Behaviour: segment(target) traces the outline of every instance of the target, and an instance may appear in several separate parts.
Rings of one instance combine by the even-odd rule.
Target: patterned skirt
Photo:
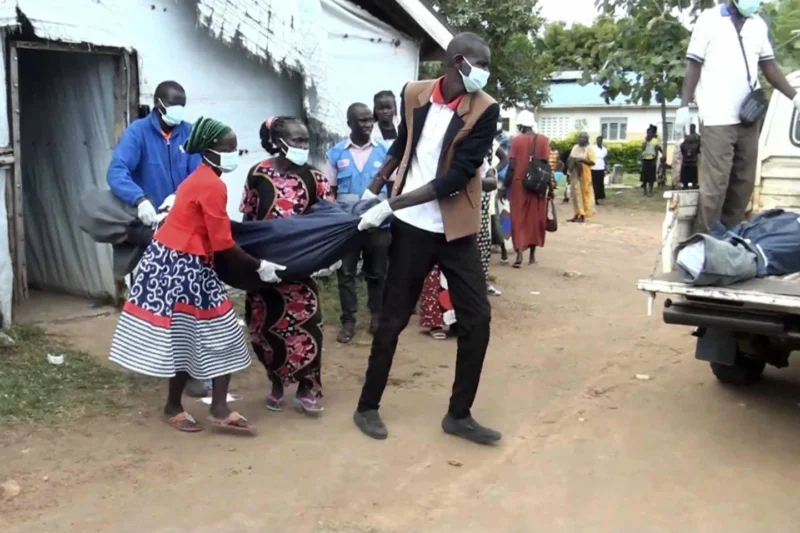
[[[490,199],[491,197],[489,193],[482,193],[481,210],[481,225],[478,237],[478,243],[481,259],[482,267],[484,271],[485,278],[488,283],[489,269],[491,258],[491,239],[490,216]]]
[[[150,376],[167,378],[174,377],[177,372],[186,372],[195,379],[210,379],[246,369],[251,361],[243,332],[229,298],[216,273],[202,257],[172,250],[153,240],[135,271],[129,297],[123,308],[112,342],[110,360],[130,370]]]

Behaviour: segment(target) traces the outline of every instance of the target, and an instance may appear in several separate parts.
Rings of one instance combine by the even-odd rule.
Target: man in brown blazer
[[[384,440],[389,434],[378,413],[379,403],[387,382],[399,335],[407,325],[426,278],[432,267],[437,264],[447,279],[457,320],[458,340],[455,376],[448,412],[441,425],[445,432],[483,444],[500,441],[500,433],[479,425],[469,413],[477,391],[490,335],[490,310],[476,237],[480,227],[481,183],[479,169],[492,144],[500,111],[497,103],[482,90],[489,76],[490,50],[484,41],[475,34],[461,33],[453,39],[447,49],[447,69],[442,79],[408,83],[403,91],[398,136],[366,197],[373,195],[395,174],[392,198],[382,202],[363,214],[359,227],[362,231],[378,227],[392,214],[392,244],[382,310],[372,346],[366,378],[354,419],[357,426],[370,437]]]

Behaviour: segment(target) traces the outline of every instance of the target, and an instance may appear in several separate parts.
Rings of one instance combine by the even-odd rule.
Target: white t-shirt
[[[696,96],[700,117],[705,126],[715,126],[739,124],[739,111],[742,103],[750,92],[745,64],[736,30],[726,5],[722,5],[703,11],[695,24],[687,53],[687,58],[702,63],[701,77],[696,92]],[[755,15],[746,19],[740,33],[746,54],[752,81],[758,87],[758,66],[760,61],[774,59],[774,53],[769,38],[767,25],[761,17]]]
[[[599,148],[595,143],[594,151],[596,162],[592,169],[598,171],[604,171],[606,168],[606,158],[608,154],[608,149],[604,146]]]
[[[411,192],[426,185],[435,179],[442,150],[444,137],[455,112],[446,106],[432,102],[430,107],[407,174],[403,188],[403,193]],[[394,216],[406,223],[423,230],[435,233],[444,233],[444,227],[438,199],[427,203],[395,211]]]

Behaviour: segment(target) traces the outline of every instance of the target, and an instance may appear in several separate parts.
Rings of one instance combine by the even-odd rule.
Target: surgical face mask
[[[178,105],[166,106],[159,97],[159,102],[164,109],[163,112],[159,110],[161,113],[164,123],[170,126],[175,126],[179,124],[183,121],[185,109],[184,106]]]
[[[466,75],[459,69],[466,91],[470,93],[473,93],[483,89],[486,85],[490,75],[490,71],[472,66],[464,56],[463,60],[471,69],[469,75]]]
[[[754,15],[758,10],[763,0],[734,0],[734,3],[742,16],[746,17],[750,17]]]
[[[309,156],[309,149],[303,149],[290,146],[281,138],[281,142],[285,147],[285,157],[294,164],[298,166],[302,166],[306,164],[308,160]]]
[[[209,151],[218,155],[220,160],[220,164],[216,164],[204,157],[205,161],[225,173],[234,171],[238,167],[240,158],[238,150],[233,152],[219,152],[209,149]]]

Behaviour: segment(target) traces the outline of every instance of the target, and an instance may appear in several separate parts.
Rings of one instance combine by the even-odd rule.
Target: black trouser
[[[696,189],[698,186],[698,167],[697,162],[693,164],[683,164],[681,168],[681,172],[680,177],[681,183],[685,186],[693,185]]]
[[[356,322],[358,303],[356,283],[357,271],[359,259],[363,257],[362,271],[366,280],[368,291],[368,307],[371,314],[376,315],[380,313],[382,305],[382,298],[386,278],[391,235],[389,229],[380,229],[367,233],[361,248],[342,258],[342,267],[337,271],[339,295],[342,312],[340,318],[342,324]]]
[[[448,413],[457,418],[467,417],[476,395],[490,335],[491,313],[476,235],[448,242],[444,235],[424,231],[395,219],[392,224],[392,239],[388,277],[392,281],[386,285],[383,307],[377,331],[374,337],[365,380],[358,406],[359,412],[378,409],[387,381],[400,334],[407,325],[414,307],[421,293],[424,281],[433,266],[438,264],[447,280],[451,299],[458,323],[457,355],[455,375]]]

